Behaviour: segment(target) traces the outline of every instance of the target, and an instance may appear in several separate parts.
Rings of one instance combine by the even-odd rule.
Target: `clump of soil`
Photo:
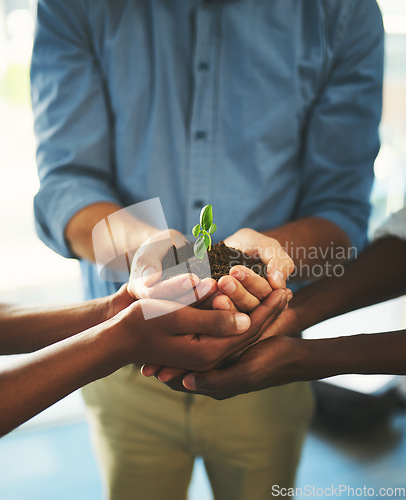
[[[207,253],[211,271],[211,277],[217,281],[223,276],[228,275],[231,268],[236,265],[242,265],[251,269],[259,275],[266,278],[266,267],[259,258],[251,257],[237,249],[227,246],[222,240],[212,246],[211,250]],[[162,280],[168,279],[182,273],[183,272],[174,272],[174,267],[182,262],[186,263],[189,272],[196,274],[201,279],[207,277],[207,264],[203,261],[194,256],[193,243],[189,243],[177,249],[173,246],[164,257],[162,261]]]

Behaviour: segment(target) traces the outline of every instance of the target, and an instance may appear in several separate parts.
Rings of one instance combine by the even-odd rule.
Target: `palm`
[[[293,337],[300,336],[301,332],[301,328],[299,326],[299,322],[297,314],[294,308],[289,307],[284,311],[266,328],[261,337],[260,341],[273,336],[288,336]]]

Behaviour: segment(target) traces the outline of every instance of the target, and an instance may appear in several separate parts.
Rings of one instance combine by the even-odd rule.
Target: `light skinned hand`
[[[138,299],[157,299],[170,300],[186,304],[194,304],[199,303],[215,292],[217,288],[217,283],[208,277],[201,283],[198,277],[192,273],[188,273],[185,266],[185,273],[166,280],[161,281],[162,269],[162,260],[172,246],[179,248],[187,243],[186,237],[176,230],[172,229],[168,231],[159,231],[151,237],[137,250],[132,261],[131,274],[128,286],[128,291],[131,296]],[[173,266],[178,265],[173,252]]]
[[[268,281],[272,289],[285,287],[285,282],[294,269],[294,262],[282,247],[276,239],[264,235],[250,228],[244,228],[239,230],[224,241],[227,245],[238,249],[250,256],[259,258],[267,267],[266,271]]]
[[[238,265],[231,268],[229,275],[221,277],[218,283],[219,292],[229,297],[235,308],[243,312],[250,312],[273,291],[269,282],[250,269],[242,265]]]

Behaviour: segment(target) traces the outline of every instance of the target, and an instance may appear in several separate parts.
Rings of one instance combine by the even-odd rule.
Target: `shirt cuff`
[[[34,199],[34,206],[35,222],[37,233],[41,240],[49,247],[64,257],[69,258],[78,258],[72,251],[65,237],[65,230],[68,223],[75,214],[87,206],[97,203],[104,202],[111,202],[121,206],[122,203],[112,190],[103,181],[96,179],[83,179],[73,180],[70,178],[63,181],[58,180],[58,183],[51,182],[42,186],[40,190]]]
[[[352,248],[356,249],[355,253],[362,250],[366,245],[368,241],[367,238],[367,229],[366,227],[367,223],[362,220],[350,220],[347,216],[336,211],[325,210],[311,215],[311,216],[324,218],[336,224],[348,237]],[[361,228],[365,224],[365,229]]]

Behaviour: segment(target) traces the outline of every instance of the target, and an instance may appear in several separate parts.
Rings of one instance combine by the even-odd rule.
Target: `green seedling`
[[[193,227],[192,232],[193,236],[197,238],[194,247],[194,252],[195,256],[201,260],[204,258],[206,251],[210,251],[212,243],[211,236],[216,230],[217,228],[216,224],[213,223],[213,216],[212,205],[207,205],[202,208],[200,215],[200,223]]]

